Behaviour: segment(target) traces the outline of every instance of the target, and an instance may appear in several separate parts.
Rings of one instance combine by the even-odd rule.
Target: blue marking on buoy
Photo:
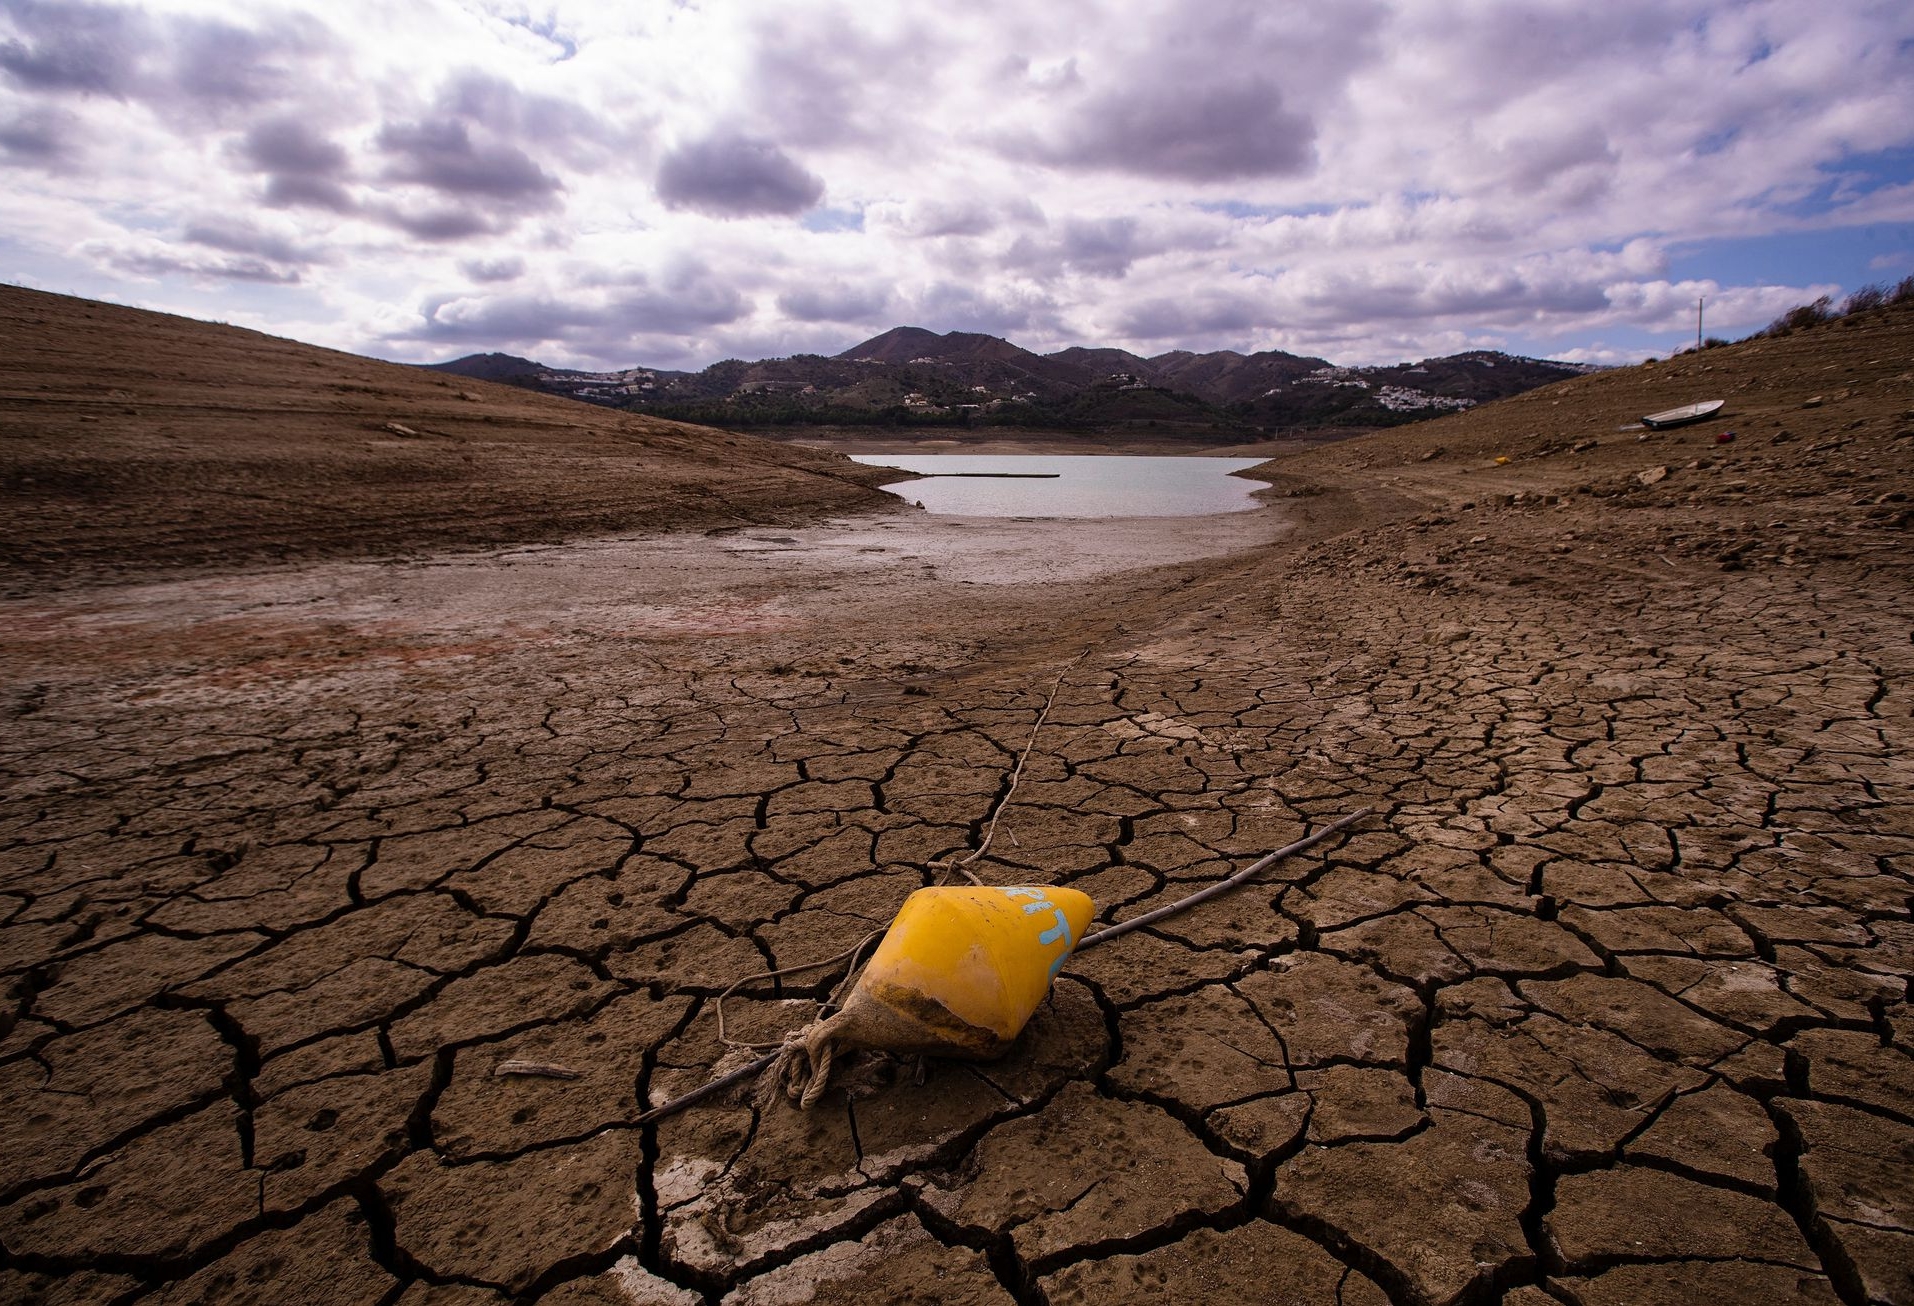
[[[1072,946],[1067,918],[1061,909],[1055,909],[1055,925],[1038,936],[1040,944],[1047,945],[1062,939],[1066,949]]]

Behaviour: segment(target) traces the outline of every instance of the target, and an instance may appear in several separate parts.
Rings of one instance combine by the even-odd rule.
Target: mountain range
[[[1220,442],[1257,434],[1395,426],[1505,397],[1596,369],[1583,365],[1478,351],[1390,366],[1341,367],[1322,359],[1269,350],[1255,353],[1174,351],[1147,357],[1114,348],[1075,347],[1040,355],[996,336],[901,326],[832,356],[800,355],[749,362],[730,358],[694,373],[637,367],[605,373],[556,368],[504,353],[476,354],[430,367],[613,407],[724,427],[755,429],[828,426],[927,428],[994,426],[1061,431],[1146,430],[1163,438]]]

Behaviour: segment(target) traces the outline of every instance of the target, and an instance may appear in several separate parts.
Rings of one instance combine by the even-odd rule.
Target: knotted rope
[[[858,971],[860,953],[884,935],[883,928],[870,932],[849,949],[824,960],[791,966],[734,980],[715,1000],[719,1040],[730,1048],[775,1049],[768,1059],[770,1071],[761,1082],[763,1096],[770,1101],[781,1093],[808,1110],[827,1088],[836,1047],[829,1037],[820,1037],[826,1020],[841,1003],[842,995]],[[730,1037],[726,1027],[723,1002],[744,984],[824,968],[849,958],[846,974],[819,1005],[815,1021],[775,1042],[753,1042]],[[768,1058],[759,1058],[753,1065],[766,1064]]]

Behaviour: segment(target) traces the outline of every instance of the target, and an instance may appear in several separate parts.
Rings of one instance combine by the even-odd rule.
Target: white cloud
[[[753,0],[662,6],[560,0],[337,0],[324,6],[292,0],[0,0],[0,206],[16,276],[164,308],[238,319],[265,313],[323,343],[414,359],[495,347],[566,362],[698,365],[726,353],[833,350],[893,323],[1008,333],[1026,346],[1281,347],[1357,363],[1487,345],[1633,357],[1626,335],[1677,331],[1698,294],[1709,296],[1711,327],[1751,329],[1836,280],[1809,262],[1780,277],[1704,265],[1713,242],[1878,225],[1883,245],[1853,255],[1855,268],[1905,266],[1914,208],[1914,11],[1884,0],[1804,7],[1791,0],[1617,0],[1592,8],[1503,0],[1436,6],[1408,0],[1150,0],[1112,11],[1084,0],[930,8],[823,0]]]

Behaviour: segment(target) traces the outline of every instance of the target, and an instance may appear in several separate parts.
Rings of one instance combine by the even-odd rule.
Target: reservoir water
[[[959,516],[1014,518],[1083,518],[1200,516],[1244,511],[1260,506],[1252,495],[1266,483],[1230,474],[1263,462],[1257,458],[1091,455],[876,454],[855,456],[856,462],[923,473],[927,478],[894,485],[891,492],[921,503],[929,512]]]

